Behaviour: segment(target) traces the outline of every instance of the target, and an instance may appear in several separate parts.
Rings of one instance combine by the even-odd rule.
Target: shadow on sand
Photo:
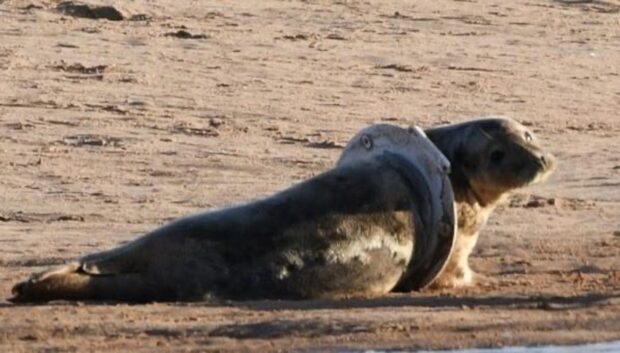
[[[531,309],[558,310],[610,305],[620,301],[620,293],[601,294],[596,292],[581,295],[565,296],[452,296],[393,294],[386,296],[370,298],[326,299],[302,300],[266,300],[244,301],[231,301],[215,300],[195,302],[166,302],[161,304],[176,306],[226,306],[261,311],[288,310],[313,310],[336,309],[372,308],[389,307],[423,307],[439,309],[444,308],[462,308],[499,307],[509,309]],[[22,303],[0,302],[0,308],[27,306],[93,306],[126,304],[131,306],[138,305],[144,305],[144,303],[128,303],[104,301],[82,301],[78,302],[60,300],[46,303]]]
[[[286,300],[280,301],[251,301],[226,303],[226,305],[254,310],[309,310],[363,308],[394,307],[460,308],[465,307],[473,308],[478,307],[499,307],[511,309],[533,309],[556,310],[571,309],[594,306],[604,306],[620,300],[620,293],[606,294],[593,293],[573,296],[489,296],[426,296],[396,295],[374,298],[357,298],[337,300],[313,300],[291,301]]]

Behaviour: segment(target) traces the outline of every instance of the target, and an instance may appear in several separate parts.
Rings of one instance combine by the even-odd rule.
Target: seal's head
[[[452,162],[453,173],[451,177],[454,183],[466,183],[466,187],[470,188],[482,205],[494,203],[508,192],[515,189],[543,181],[550,175],[556,165],[555,158],[552,154],[544,152],[537,139],[531,131],[521,124],[508,118],[500,117],[494,117],[425,130],[429,137],[446,155]]]
[[[431,143],[427,143],[428,139],[424,131],[416,126],[404,128],[388,124],[375,124],[362,130],[353,137],[345,147],[337,164],[340,165],[353,161],[376,156],[381,154],[385,151],[390,151],[411,159],[419,158],[418,160],[424,161],[429,165],[433,165],[443,173],[447,173],[450,169],[450,163],[444,155]]]

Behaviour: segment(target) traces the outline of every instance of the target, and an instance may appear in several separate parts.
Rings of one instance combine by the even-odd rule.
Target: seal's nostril
[[[543,166],[547,166],[547,161],[544,155],[541,155],[539,159]]]

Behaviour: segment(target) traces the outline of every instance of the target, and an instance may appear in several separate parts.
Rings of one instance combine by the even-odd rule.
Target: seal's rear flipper
[[[119,248],[90,255],[83,258],[81,262],[80,269],[82,272],[93,275],[112,275],[116,274],[140,272],[143,267],[138,265],[140,253],[136,251],[137,245],[135,241]]]
[[[44,302],[54,300],[112,300],[135,301],[146,301],[150,299],[141,297],[145,292],[146,282],[141,274],[125,274],[105,276],[90,275],[81,271],[79,266],[72,264],[34,276],[26,281],[19,283],[12,288],[13,297],[8,300],[15,303],[33,302]]]
[[[33,275],[29,279],[14,286],[12,290],[13,297],[8,300],[15,302],[42,302],[61,299],[70,300],[108,300],[145,301],[149,298],[140,298],[140,293],[146,293],[143,274],[146,263],[140,251],[143,243],[139,240],[112,250],[96,253],[54,269]]]
[[[33,276],[29,279],[14,286],[12,290],[14,297],[9,299],[9,301],[16,302],[43,302],[58,299],[89,299],[90,295],[89,283],[90,281],[90,276],[72,271],[68,271],[73,267],[80,269],[71,264],[64,267]]]

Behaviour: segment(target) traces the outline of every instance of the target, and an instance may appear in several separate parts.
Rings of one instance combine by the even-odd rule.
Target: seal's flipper
[[[89,255],[80,260],[80,265],[81,269],[84,273],[94,275],[106,275],[134,273],[140,272],[144,269],[144,264],[141,260],[143,257],[140,248],[141,242],[135,241],[127,244],[119,248],[113,249],[106,251]]]
[[[140,274],[127,274],[111,276],[92,276],[81,272],[63,273],[56,271],[51,271],[39,278],[33,278],[15,285],[12,290],[13,297],[8,300],[16,303],[25,302],[45,302],[53,300],[118,300],[139,302],[140,301],[147,301],[152,298],[143,298],[149,285]]]
[[[41,302],[60,299],[77,300],[124,300],[141,301],[139,295],[144,292],[145,282],[140,271],[144,267],[143,258],[138,251],[142,243],[136,240],[119,248],[90,255],[57,268],[33,275],[29,279],[14,286],[12,290],[13,297],[8,300],[15,302]]]
[[[67,272],[63,271],[68,267],[63,268],[46,272],[40,275],[36,275],[25,281],[17,284],[12,288],[13,297],[8,301],[17,302],[41,302],[58,299],[88,299],[90,293],[89,286],[90,276],[74,272]]]

